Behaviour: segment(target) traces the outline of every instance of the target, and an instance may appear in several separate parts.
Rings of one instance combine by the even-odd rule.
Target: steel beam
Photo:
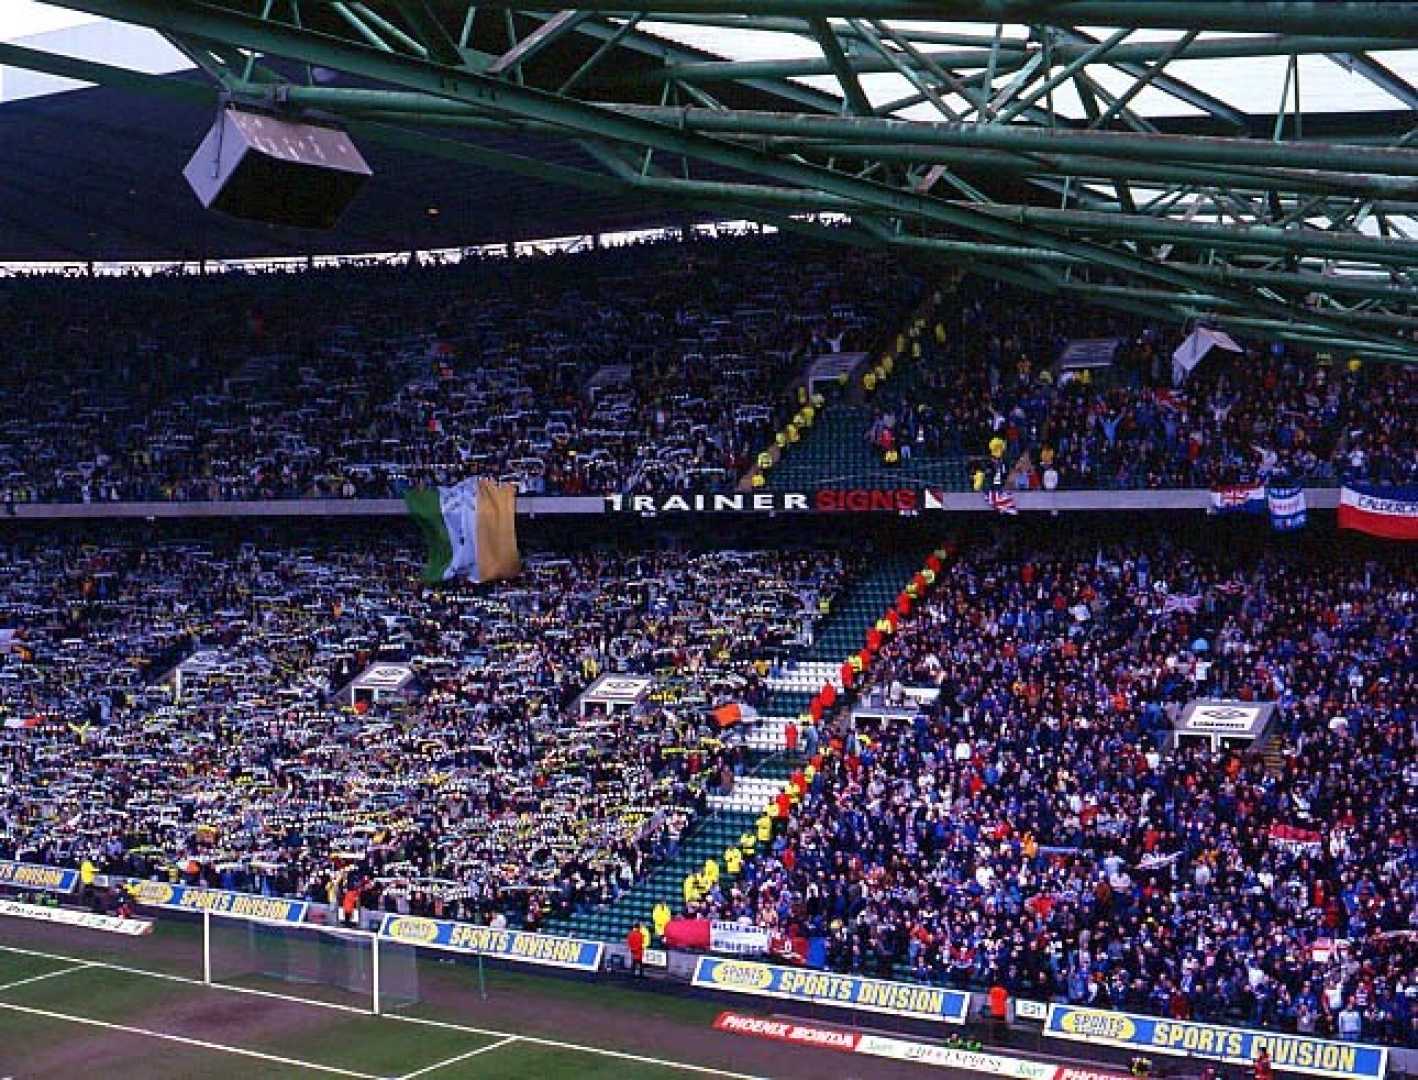
[[[837,74],[826,56],[787,59],[710,61],[676,64],[615,80],[620,85],[653,84],[666,81],[705,82],[726,80],[737,81],[746,78],[802,78]],[[986,49],[924,52],[931,61],[945,68],[983,70],[989,66],[990,52]],[[895,68],[879,55],[855,53],[845,61],[850,70],[858,74],[892,73]],[[999,61],[997,71],[1010,72],[1024,66],[1024,55],[1011,53]]]
[[[999,124],[1008,123],[1034,104],[1068,81],[1089,64],[1100,60],[1134,31],[1130,28],[1125,27],[1116,31],[1105,40],[1091,45],[1079,55],[1048,75],[1046,79],[1037,86],[1015,98],[1006,107],[999,110],[994,119]]]
[[[436,15],[430,8],[427,0],[395,0],[396,5],[418,37],[430,58],[438,63],[455,67],[460,66],[466,61],[463,54]]]
[[[215,104],[219,93],[211,84],[172,79],[97,62],[78,59],[7,43],[0,42],[0,66],[9,66],[140,93],[179,102],[197,104]]]
[[[1382,64],[1359,52],[1326,52],[1330,59],[1346,70],[1360,75],[1392,96],[1409,110],[1418,110],[1418,92],[1410,83]]]
[[[564,125],[569,132],[597,136],[697,158],[722,166],[756,172],[779,181],[856,199],[875,208],[960,228],[1012,243],[1036,243],[1052,249],[1077,253],[1102,266],[1175,284],[1186,279],[1127,252],[1061,238],[887,187],[739,148],[627,114],[557,98],[526,87],[510,85],[473,72],[454,71],[402,56],[356,49],[339,40],[230,12],[151,0],[64,0],[64,5],[145,24],[227,40],[247,48],[284,55],[294,60],[348,70],[389,83],[529,119]],[[1260,314],[1288,315],[1285,306],[1254,298],[1255,309]],[[884,123],[857,118],[847,123]],[[709,110],[682,110],[686,113],[705,113]],[[896,127],[918,126],[886,122]]]
[[[1147,303],[1182,304],[1201,310],[1231,313],[1245,310],[1243,305],[1204,293],[1173,293],[1163,290],[1092,284],[1084,281],[1071,280],[1060,284],[1060,288],[1095,299],[1116,298],[1133,299]],[[1375,311],[1336,310],[1327,308],[1325,312],[1328,317],[1360,327],[1397,327],[1411,330],[1418,325],[1418,317]]]
[[[663,38],[650,35],[636,27],[647,18],[646,12],[633,12],[625,16],[621,26],[598,20],[591,20],[580,24],[576,29],[578,34],[595,39],[604,44],[613,41],[625,49],[654,59],[662,64],[694,62],[704,59],[702,53]],[[744,84],[750,88],[789,104],[813,110],[834,113],[840,110],[840,100],[820,90],[785,80],[759,79],[744,79]]]
[[[1418,4],[1404,0],[1330,0],[1321,4],[1306,0],[655,0],[656,11],[718,15],[860,17],[990,23],[1012,23],[1233,31],[1243,33],[1342,34],[1411,39],[1418,37]],[[562,0],[484,0],[480,7],[551,10]],[[580,0],[581,9],[621,13],[632,11],[623,0]]]
[[[809,20],[812,33],[829,67],[831,74],[835,76],[842,90],[850,111],[858,115],[872,115],[872,107],[858,79],[856,70],[850,65],[841,45],[826,19],[814,17]]]
[[[1148,78],[1157,89],[1228,124],[1237,131],[1244,131],[1247,124],[1246,115],[1223,101],[1163,72],[1142,64],[1115,58],[1110,54],[1107,62],[1137,80]],[[1062,35],[1076,43],[1091,47],[1095,44],[1092,37],[1069,26],[1059,31]],[[1161,65],[1165,62],[1160,57],[1156,64]],[[1190,57],[1188,49],[1181,54]]]
[[[717,134],[783,136],[810,139],[893,142],[902,144],[1008,150],[1024,153],[1078,153],[1117,158],[1211,165],[1244,165],[1418,176],[1418,150],[1339,143],[1278,143],[1260,140],[1201,136],[1040,128],[1027,126],[826,116],[732,110],[678,109],[653,106],[614,105],[620,112],[685,130]]]
[[[1306,294],[1342,294],[1391,303],[1418,306],[1418,287],[1396,284],[1390,279],[1375,275],[1329,273],[1319,274],[1300,271],[1285,271],[1220,264],[1196,264],[1174,261],[1164,264],[1172,269],[1204,281],[1235,285],[1251,285]]]
[[[444,121],[495,124],[680,156],[765,182],[735,183],[650,176],[633,185],[648,196],[678,205],[743,207],[748,216],[803,209],[835,209],[886,235],[877,240],[926,252],[905,235],[904,224],[960,234],[940,242],[974,246],[954,252],[1046,286],[1048,275],[1016,252],[1031,248],[1107,270],[1118,288],[1132,278],[1179,289],[1169,317],[1195,293],[1221,306],[1244,307],[1255,318],[1343,340],[1366,339],[1374,349],[1418,356],[1418,347],[1389,335],[1373,335],[1351,325],[1354,313],[1296,309],[1256,291],[1257,284],[1240,276],[1199,283],[1190,270],[1142,257],[1116,239],[1181,230],[1181,242],[1210,251],[1230,246],[1354,260],[1387,258],[1410,265],[1417,243],[1329,230],[1254,228],[1161,220],[1144,214],[1096,215],[1112,222],[1108,230],[1086,218],[1050,219],[1032,207],[1008,208],[1008,219],[975,201],[955,204],[895,187],[896,172],[880,171],[894,183],[879,182],[786,157],[786,144],[769,144],[762,137],[914,146],[984,154],[1081,156],[1119,165],[1178,169],[1204,188],[1216,184],[1220,169],[1259,177],[1272,170],[1293,170],[1342,184],[1341,177],[1384,178],[1392,195],[1418,177],[1418,149],[1318,142],[1290,143],[979,123],[922,123],[876,118],[754,112],[746,109],[674,108],[616,103],[597,106],[420,57],[371,49],[340,37],[253,17],[237,10],[183,0],[56,0],[60,5],[340,70],[397,89],[370,91],[365,116],[392,105],[388,114],[416,122]],[[276,105],[320,106],[320,88],[254,88]],[[993,11],[991,22],[1012,21],[1029,5],[998,0],[960,6]],[[1087,3],[1049,3],[1045,24],[1059,22],[1063,11],[1093,26],[1106,20],[1075,16]],[[625,185],[627,179],[575,171],[557,174],[567,183]],[[503,166],[530,175],[555,167],[509,154]],[[1115,239],[1111,246],[1062,236],[1058,230],[1099,232]],[[1359,20],[1346,25],[1349,33],[1385,35]],[[588,19],[605,36],[641,37]],[[1287,190],[1273,174],[1257,181],[1265,191]],[[360,109],[351,97],[331,97],[326,106]],[[1109,295],[1111,304],[1139,304],[1137,296]],[[1113,53],[1100,51],[1089,59],[1112,64]],[[1187,8],[1234,6],[1194,0]],[[1271,22],[1272,27],[1290,32],[1300,25]],[[1242,215],[1251,214],[1251,203],[1234,203]],[[1052,183],[1059,172],[1049,170],[1039,182]],[[757,78],[780,93],[783,84]],[[1360,14],[1362,5],[1335,4]],[[636,44],[653,52],[653,38]],[[879,0],[859,0],[872,11]],[[1158,2],[1151,10],[1182,6]],[[1394,3],[1390,11],[1418,6]]]
[[[1020,224],[1118,236],[1153,238],[1194,245],[1356,259],[1410,266],[1418,264],[1418,242],[1316,229],[1285,229],[1261,225],[1216,225],[1131,214],[992,204],[970,208]]]
[[[588,12],[565,10],[543,23],[514,46],[495,60],[487,69],[490,74],[499,74],[522,65],[542,51],[556,40],[592,17]]]
[[[1270,35],[1263,37],[1222,38],[1186,41],[1179,50],[1176,41],[1124,43],[1115,46],[1101,62],[1110,65],[1133,65],[1182,59],[1186,60],[1370,52],[1411,48],[1413,44],[1400,38],[1287,36]],[[821,58],[789,57],[748,61],[703,61],[678,63],[623,79],[624,84],[631,85],[669,80],[700,81],[746,77],[790,78],[832,74]],[[988,69],[991,49],[983,42],[982,47],[924,53],[942,66],[957,69]],[[1036,45],[1020,45],[1002,52],[996,64],[996,72],[1014,72],[1039,50]],[[1087,55],[1093,46],[1082,41],[1055,44],[1051,50],[1054,61],[1068,65]],[[858,73],[881,73],[891,70],[879,58],[859,53],[849,60]],[[838,37],[863,36],[856,27],[836,27]],[[920,37],[908,30],[896,30],[911,41]],[[685,22],[700,22],[698,17]]]
[[[781,136],[772,144],[785,152],[818,152],[825,155],[944,163],[1003,169],[1024,175],[1058,174],[1161,181],[1167,183],[1224,183],[1265,188],[1281,187],[1306,192],[1364,195],[1379,198],[1409,199],[1418,195],[1418,151],[1366,148],[1404,155],[1409,173],[1398,175],[1367,175],[1356,171],[1332,172],[1309,168],[1209,168],[1202,172],[1185,161],[1157,166],[1139,149],[1149,144],[1137,143],[1131,155],[1070,154],[1038,149],[1036,140],[1026,138],[1018,151],[991,151],[972,145],[982,140],[950,134],[948,146],[887,137],[877,128],[872,133],[878,141],[828,141],[818,144],[809,136]],[[488,110],[461,102],[411,92],[292,86],[286,96],[291,102],[311,107],[357,111],[370,116],[384,111],[408,118],[421,113],[433,118],[487,118]],[[704,112],[724,115],[724,110],[663,109],[650,106],[624,106],[627,111],[670,118],[688,114],[686,127],[706,128],[725,135],[738,133],[734,121],[722,124],[700,119]],[[1194,141],[1193,137],[1092,132],[1087,134],[1166,140],[1171,155],[1174,143]],[[1070,142],[1039,129],[1014,128],[1006,136],[1038,134],[1041,141]],[[891,130],[929,126],[915,121],[877,120]],[[1314,143],[1295,147],[1294,157],[1305,162]],[[731,117],[783,117],[790,114],[732,113]],[[757,135],[762,126],[746,121],[746,135]],[[1352,146],[1331,147],[1348,158]],[[1214,138],[1199,141],[1208,144],[1237,142]],[[961,124],[954,130],[979,127]],[[1268,144],[1246,140],[1264,149]]]

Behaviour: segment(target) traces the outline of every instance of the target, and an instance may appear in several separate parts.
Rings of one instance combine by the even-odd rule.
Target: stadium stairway
[[[690,873],[700,871],[709,857],[721,859],[726,848],[737,843],[744,831],[752,829],[759,812],[720,811],[703,817],[682,838],[677,852],[630,889],[605,910],[580,913],[547,921],[547,932],[618,943],[625,940],[632,926],[638,923],[651,925],[653,907],[663,899],[674,912],[683,908],[683,881]]]
[[[866,440],[874,416],[871,406],[838,402],[827,405],[816,424],[807,430],[799,442],[788,448],[766,478],[770,491],[810,491],[825,487],[897,488],[904,487],[928,487],[954,491],[970,491],[970,473],[966,456],[957,453],[929,457],[917,455],[892,465],[885,464],[879,451]],[[903,361],[887,392],[913,403],[927,400],[928,391],[918,380],[918,369],[914,362]]]
[[[805,660],[826,662],[834,672],[846,657],[863,647],[865,634],[885,612],[893,606],[900,591],[920,565],[920,556],[913,553],[893,553],[875,557],[872,564],[835,603],[826,618],[817,627],[813,643],[805,652]],[[821,685],[820,681],[814,689],[802,694],[797,713],[805,710],[812,695]]]
[[[751,814],[756,818],[767,803],[778,795],[783,789],[783,779],[775,775],[759,772],[739,779],[728,794],[710,796],[707,801],[713,809],[738,814]]]
[[[863,407],[837,403],[825,408],[818,422],[806,432],[798,443],[787,449],[776,466],[767,476],[770,490],[802,491],[827,486],[864,486],[862,478],[883,468],[878,455],[864,438],[871,420],[871,411]]]
[[[1289,744],[1285,735],[1277,732],[1267,740],[1262,750],[1262,757],[1267,775],[1275,779],[1282,779],[1286,772],[1287,757],[1290,752]]]
[[[623,942],[635,923],[650,924],[654,906],[663,899],[675,912],[682,908],[684,878],[702,868],[707,858],[717,858],[746,831],[751,830],[765,803],[781,789],[785,780],[806,761],[800,753],[790,755],[784,750],[783,729],[788,721],[806,711],[812,697],[825,681],[834,681],[842,660],[862,647],[865,633],[890,606],[920,562],[916,554],[881,555],[839,598],[820,625],[813,644],[800,660],[774,673],[770,681],[770,694],[757,722],[738,730],[748,752],[748,772],[737,780],[733,794],[709,797],[710,811],[685,833],[674,856],[662,863],[606,909],[550,919],[545,928],[550,932],[616,943]]]

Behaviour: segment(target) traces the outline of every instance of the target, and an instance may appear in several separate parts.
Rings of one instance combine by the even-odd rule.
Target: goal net
[[[413,1004],[419,1000],[417,964],[414,947],[381,938],[366,931],[315,925],[265,921],[206,912],[203,919],[204,981],[210,984],[265,991],[332,1002],[353,1004],[377,1013]]]

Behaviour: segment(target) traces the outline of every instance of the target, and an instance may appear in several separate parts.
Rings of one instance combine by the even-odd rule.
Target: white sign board
[[[372,699],[376,704],[390,697],[404,694],[415,680],[413,669],[408,664],[377,662],[367,668],[349,684],[348,690],[350,705],[354,704],[361,698]]]
[[[609,674],[599,678],[579,698],[579,715],[585,717],[594,712],[609,713],[631,709],[647,698],[654,684],[654,680],[647,676],[623,674]]]
[[[1174,740],[1206,738],[1214,749],[1220,749],[1222,740],[1236,740],[1254,742],[1261,738],[1275,708],[1274,702],[1254,702],[1214,699],[1196,699],[1189,702],[1175,724]]]
[[[1017,1019],[1043,1022],[1047,1018],[1048,1008],[1047,1003],[1020,998],[1014,1001],[1015,1008],[1014,1014]]]
[[[940,688],[932,686],[904,686],[902,695],[907,699],[916,703],[924,705],[933,704],[940,697]]]
[[[122,918],[66,908],[42,906],[0,899],[0,915],[30,920],[47,922],[129,936],[142,936],[152,933],[153,924],[150,920]]]

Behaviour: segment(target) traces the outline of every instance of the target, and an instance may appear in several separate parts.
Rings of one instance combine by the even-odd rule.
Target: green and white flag
[[[425,582],[434,583],[464,578],[480,582],[515,576],[520,570],[515,531],[515,486],[471,478],[454,485],[432,489],[410,489],[404,496],[406,505],[425,536],[428,552],[422,575]]]

